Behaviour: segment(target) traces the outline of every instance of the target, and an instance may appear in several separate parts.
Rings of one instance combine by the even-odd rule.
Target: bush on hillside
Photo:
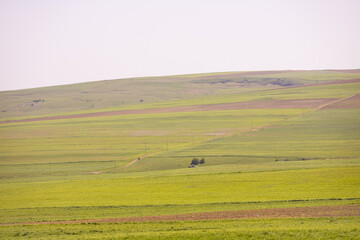
[[[199,164],[199,160],[196,158],[194,158],[191,163],[191,165],[198,165]]]

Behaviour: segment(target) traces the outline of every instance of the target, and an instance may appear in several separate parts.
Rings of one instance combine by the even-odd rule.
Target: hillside
[[[126,238],[137,239],[304,239],[354,239],[359,236],[360,198],[359,192],[360,164],[360,70],[328,70],[324,71],[288,71],[216,73],[103,81],[25,90],[1,92],[0,149],[0,238],[13,239],[23,236],[33,239],[59,239],[91,238],[102,239]],[[195,158],[204,160],[202,164],[190,165]]]
[[[163,102],[162,103],[172,100],[179,100],[235,94],[241,94],[245,92],[305,85],[310,84],[314,84],[360,78],[360,70],[340,70],[336,71],[279,71],[239,72],[217,73],[156,77],[110,80],[40,88],[0,92],[0,119],[8,118],[54,114],[60,114],[65,112],[84,111],[102,111],[102,109],[120,109],[137,107],[138,108],[146,108],[148,104]]]

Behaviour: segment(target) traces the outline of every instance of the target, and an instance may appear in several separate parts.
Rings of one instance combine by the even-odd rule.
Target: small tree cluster
[[[193,158],[191,162],[191,166],[192,165],[204,164],[205,163],[205,159],[203,157],[199,162],[199,159],[197,158]]]
[[[196,158],[194,158],[191,163],[191,165],[198,165],[199,164],[199,160]]]

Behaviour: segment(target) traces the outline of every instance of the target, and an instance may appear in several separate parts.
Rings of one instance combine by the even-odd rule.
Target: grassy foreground
[[[359,239],[360,230],[358,218],[346,217],[348,218],[320,218],[270,219],[232,220],[191,221],[179,222],[163,222],[129,223],[81,224],[61,225],[14,226],[0,227],[0,238],[9,239],[17,239],[21,237],[28,239],[136,239],[222,239]]]
[[[92,206],[88,207],[84,206],[64,207],[42,207],[32,208],[10,209],[0,209],[0,224],[11,223],[38,222],[76,220],[98,219],[135,217],[174,215],[191,213],[214,212],[240,210],[265,209],[285,208],[304,207],[329,206],[349,205],[354,204],[360,204],[360,198],[353,199],[328,199],[306,200],[292,200],[278,201],[256,202],[229,202],[221,203],[199,204],[179,204],[128,206]]]
[[[135,206],[146,205],[187,204],[196,204],[232,202],[267,201],[314,199],[345,198],[359,197],[358,186],[360,167],[330,168],[261,172],[213,174],[150,177],[124,178],[119,176],[86,178],[81,180],[59,180],[39,182],[3,182],[0,186],[0,209],[46,207],[87,206],[106,206],[129,205]]]

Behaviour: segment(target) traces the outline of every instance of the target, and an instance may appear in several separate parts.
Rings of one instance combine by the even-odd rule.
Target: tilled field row
[[[135,217],[115,218],[99,219],[79,220],[59,221],[37,222],[12,223],[0,224],[1,225],[28,225],[51,224],[63,224],[86,223],[107,223],[130,222],[142,222],[165,221],[180,221],[203,220],[230,219],[249,219],[272,218],[299,218],[322,217],[337,217],[360,216],[360,204],[356,204],[352,205],[332,206],[305,207],[287,208],[263,209],[244,210],[228,211],[214,212],[198,213],[174,215],[154,216]]]

